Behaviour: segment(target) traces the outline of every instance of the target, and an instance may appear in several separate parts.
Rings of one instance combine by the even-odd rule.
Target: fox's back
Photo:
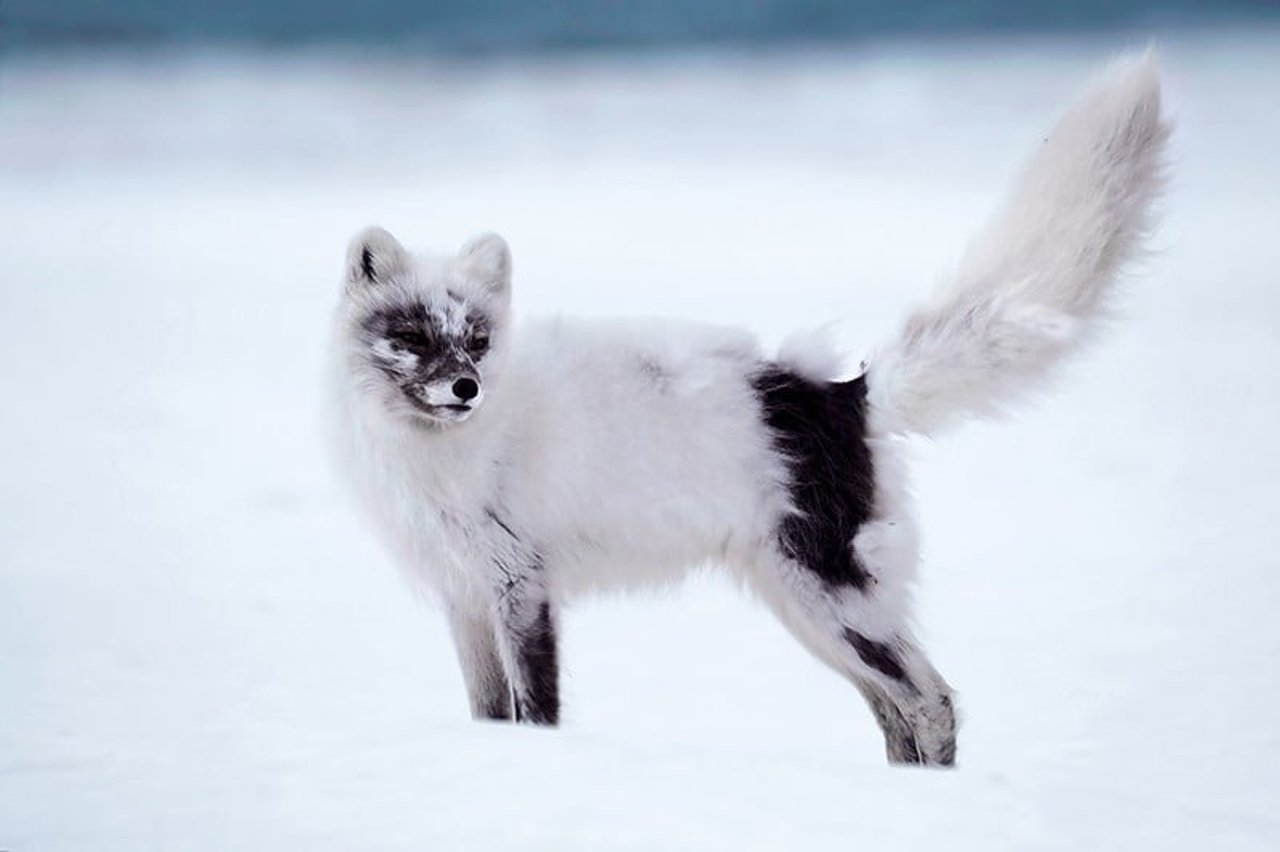
[[[505,391],[521,400],[510,409],[514,439],[503,486],[511,510],[548,542],[579,542],[588,546],[556,555],[570,562],[586,558],[645,563],[640,579],[658,578],[747,545],[744,531],[762,529],[763,516],[783,509],[783,475],[763,423],[751,379],[765,363],[754,337],[739,330],[683,323],[553,320],[521,329]],[[590,585],[606,585],[636,571],[609,572],[607,564],[590,566]],[[572,569],[565,581],[574,586]]]

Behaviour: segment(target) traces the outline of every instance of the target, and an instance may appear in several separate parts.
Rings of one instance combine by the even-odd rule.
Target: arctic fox
[[[755,591],[801,644],[860,690],[880,723],[890,763],[953,764],[956,727],[949,685],[930,663],[909,627],[910,590],[918,558],[916,523],[899,448],[900,435],[937,433],[967,417],[996,414],[1040,384],[1095,330],[1121,267],[1139,251],[1159,187],[1167,125],[1161,120],[1158,63],[1150,54],[1118,64],[1062,118],[1021,174],[1003,208],[972,244],[945,292],[913,314],[856,379],[837,380],[837,359],[800,341],[769,358],[745,331],[673,322],[547,320],[515,325],[510,314],[512,264],[507,244],[495,234],[479,235],[450,257],[410,254],[384,229],[366,228],[350,245],[335,332],[336,431],[345,468],[398,561],[443,603],[475,718],[555,725],[559,719],[557,625],[563,604],[584,592],[668,581],[703,563],[722,565]]]

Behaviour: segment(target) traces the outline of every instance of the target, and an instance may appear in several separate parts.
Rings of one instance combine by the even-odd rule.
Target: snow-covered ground
[[[768,340],[837,317],[855,359],[932,286],[1055,113],[1121,40],[910,45],[839,52],[450,66],[359,58],[216,58],[7,65],[0,86],[0,850],[186,850],[1274,849],[1280,846],[1280,582],[1280,458],[1274,438],[1280,371],[1280,161],[1276,155],[1280,32],[1175,38],[1164,45],[1170,106],[1179,123],[1172,186],[1153,256],[1128,290],[1123,317],[1043,404],[1010,424],[978,425],[919,450],[916,471],[927,542],[919,619],[935,662],[961,692],[961,768],[951,773],[886,768],[875,726],[856,693],[810,658],[757,606],[711,575],[660,598],[588,601],[565,618],[565,724],[556,732],[472,724],[440,617],[412,597],[331,476],[319,434],[322,350],[345,243],[358,226],[377,221],[418,246],[450,247],[481,228],[505,233],[515,250],[520,311],[669,315],[752,325]]]

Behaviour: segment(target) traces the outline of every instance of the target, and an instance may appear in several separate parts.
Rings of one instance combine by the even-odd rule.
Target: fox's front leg
[[[559,720],[558,665],[556,625],[557,617],[538,565],[534,563],[526,566],[521,574],[511,577],[500,591],[495,609],[495,621],[498,650],[510,685],[516,722],[554,726]]]
[[[484,609],[477,612],[456,604],[447,607],[448,619],[469,699],[472,717],[477,720],[510,720],[512,716],[511,688],[505,674],[503,664],[499,655],[493,619]]]

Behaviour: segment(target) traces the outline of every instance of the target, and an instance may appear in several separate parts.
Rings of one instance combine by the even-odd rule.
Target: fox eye
[[[428,344],[427,337],[421,331],[403,331],[395,335],[395,342],[404,347],[419,349],[426,348]]]
[[[488,349],[490,344],[489,335],[486,333],[476,333],[469,337],[466,344],[468,351],[476,355],[483,355]]]

